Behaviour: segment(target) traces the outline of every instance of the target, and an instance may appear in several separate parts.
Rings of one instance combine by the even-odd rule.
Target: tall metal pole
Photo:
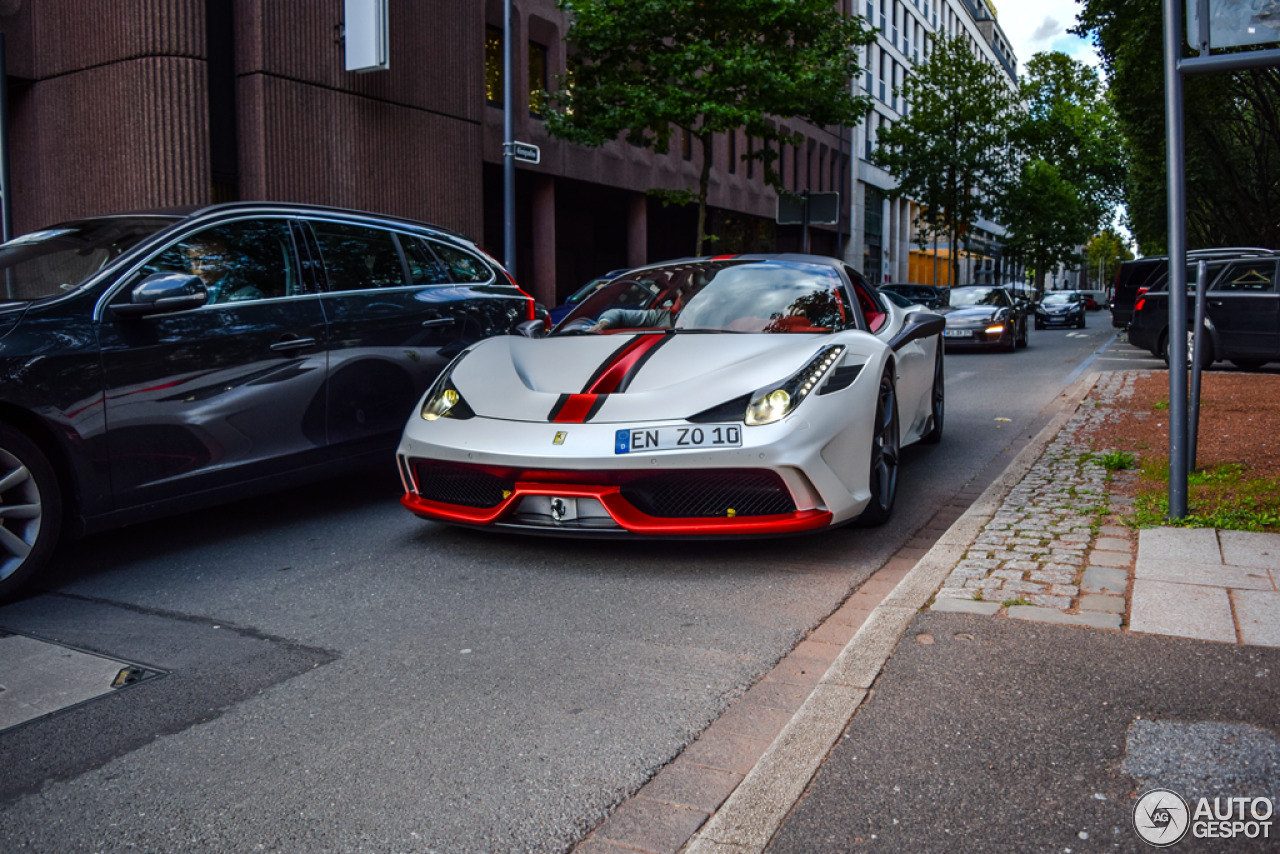
[[[504,263],[512,278],[516,276],[515,180],[513,55],[512,0],[504,0],[503,7],[503,186],[504,212]]]
[[[1169,482],[1168,495],[1169,517],[1183,519],[1188,513],[1188,463],[1187,442],[1188,420],[1186,259],[1185,213],[1186,209],[1183,89],[1179,63],[1182,39],[1181,0],[1163,0],[1164,65],[1168,183],[1167,214],[1169,243],[1168,307],[1169,411]]]
[[[4,35],[0,32],[0,242],[6,242],[12,238],[12,201],[10,167],[9,134],[9,119],[7,99],[7,55]]]

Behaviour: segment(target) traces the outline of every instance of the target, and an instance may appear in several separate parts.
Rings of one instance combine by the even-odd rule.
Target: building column
[[[556,229],[555,206],[555,180],[551,176],[539,175],[534,182],[532,198],[532,255],[533,261],[532,294],[536,300],[548,308],[557,304],[556,285]]]
[[[628,201],[627,222],[627,265],[633,268],[643,266],[648,262],[647,255],[647,217],[648,201],[647,196],[643,193],[636,192],[631,194]]]
[[[895,282],[910,282],[910,239],[911,219],[910,202],[904,198],[895,202],[898,209],[898,228],[896,234],[895,259],[896,263]]]
[[[896,242],[895,238],[897,213],[895,203],[886,196],[882,202],[881,249],[881,268],[878,272],[880,283],[885,283],[887,279],[894,282],[893,257],[896,253]]]

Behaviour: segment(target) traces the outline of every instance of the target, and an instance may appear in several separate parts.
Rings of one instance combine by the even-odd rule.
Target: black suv
[[[62,533],[76,535],[294,484],[352,467],[393,465],[394,450],[414,404],[447,362],[474,340],[511,331],[535,317],[534,303],[496,262],[463,237],[421,223],[342,210],[293,205],[244,203],[192,210],[88,218],[27,234],[0,246],[0,547],[0,600],[9,597],[38,571]]]
[[[1189,253],[1186,274],[1188,327],[1193,323],[1194,295],[1199,260],[1207,262],[1206,308],[1201,363],[1205,368],[1217,360],[1228,360],[1239,367],[1250,369],[1280,358],[1280,292],[1277,288],[1280,260],[1280,252],[1263,249],[1233,249],[1229,250],[1208,250]],[[1129,342],[1168,360],[1168,302],[1167,267],[1166,261],[1161,272],[1152,276],[1147,290],[1138,295],[1129,329]]]

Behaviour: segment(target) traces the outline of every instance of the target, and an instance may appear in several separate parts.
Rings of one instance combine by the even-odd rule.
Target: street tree
[[[895,176],[898,182],[890,195],[913,199],[922,206],[917,222],[931,233],[945,236],[951,246],[952,282],[959,282],[961,240],[979,218],[995,215],[1010,168],[1009,139],[1016,108],[1015,90],[996,68],[975,55],[966,41],[960,38],[939,38],[927,59],[916,67],[898,91],[912,107],[909,112],[889,128],[881,130],[872,160]]]
[[[1121,263],[1133,259],[1133,254],[1124,238],[1113,228],[1107,228],[1092,237],[1086,246],[1085,253],[1086,268],[1091,276],[1096,274],[1097,278],[1096,288],[1104,288],[1107,283],[1114,281]]]
[[[1188,76],[1184,81],[1186,166],[1187,238],[1190,249],[1229,245],[1280,246],[1280,67]],[[1144,254],[1161,254],[1167,250],[1166,153],[1161,0],[1082,0],[1076,32],[1094,40],[1110,85],[1111,96],[1130,162],[1125,197],[1129,226]]]
[[[1001,217],[1007,228],[1005,245],[1009,253],[1025,259],[1034,271],[1037,291],[1043,291],[1045,273],[1062,263],[1075,267],[1081,262],[1079,248],[1113,217],[1120,199],[1125,169],[1118,126],[1100,79],[1093,69],[1058,52],[1036,54],[1030,61],[1019,88],[1025,110],[1015,118],[1010,144],[1018,162],[1015,180],[1008,183],[1000,199]]]
[[[852,95],[850,80],[859,74],[858,49],[875,38],[859,17],[842,14],[830,0],[737,0],[731,3],[684,0],[558,0],[571,22],[566,37],[572,52],[569,71],[557,81],[561,87],[549,96],[553,106],[546,123],[552,134],[583,145],[597,146],[621,137],[659,153],[669,152],[673,135],[682,133],[698,143],[702,155],[697,189],[665,193],[666,201],[698,204],[696,254],[702,254],[714,137],[743,130],[755,144],[740,156],[761,161],[767,182],[782,192],[778,173],[771,167],[781,145],[797,143],[800,138],[780,123],[793,118],[821,126],[854,126],[870,107],[867,98]]]

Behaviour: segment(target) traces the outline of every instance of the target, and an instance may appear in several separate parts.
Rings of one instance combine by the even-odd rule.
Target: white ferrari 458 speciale
[[[944,413],[942,318],[918,306],[904,308],[889,301],[839,260],[807,255],[739,255],[674,261],[628,271],[579,304],[549,335],[537,321],[526,322],[520,334],[481,340],[462,353],[440,374],[407,425],[397,452],[406,508],[426,519],[507,530],[578,535],[679,535],[704,537],[784,534],[852,522],[883,524],[893,510],[901,446],[940,440]]]

